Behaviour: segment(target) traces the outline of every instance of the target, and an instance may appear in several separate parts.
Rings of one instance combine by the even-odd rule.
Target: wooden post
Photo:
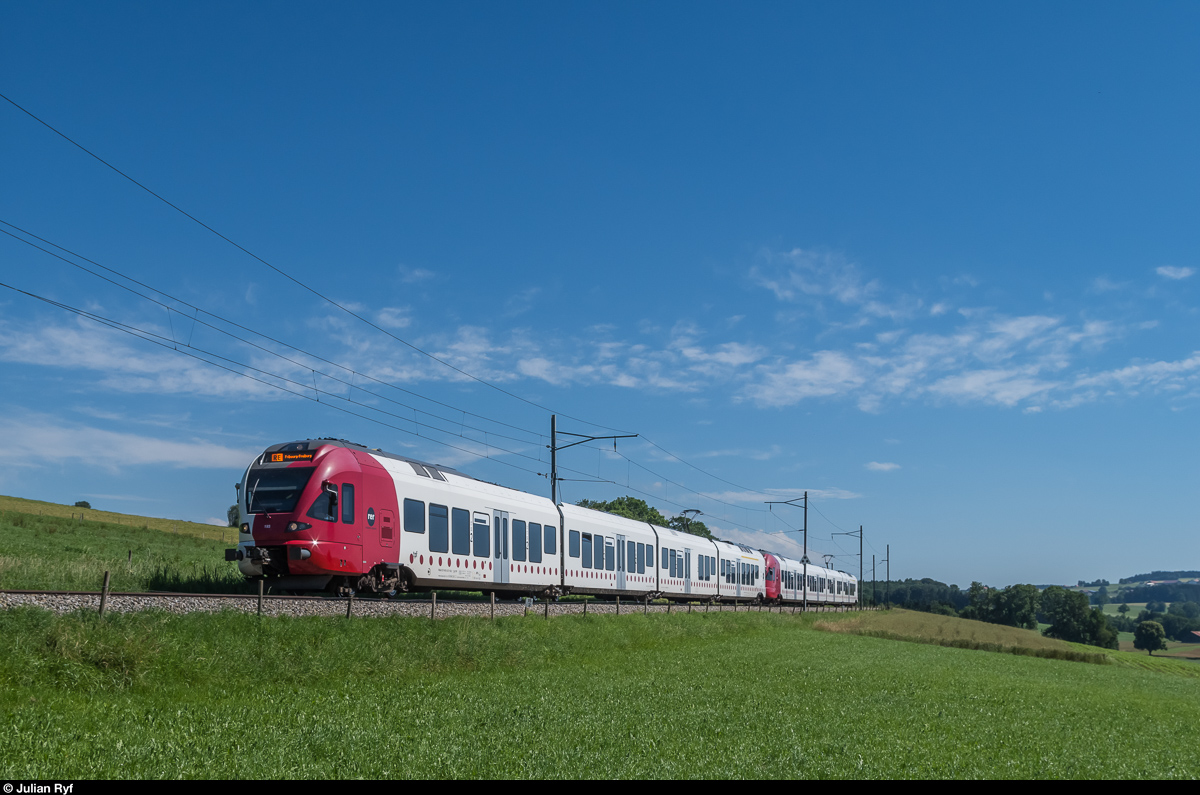
[[[490,598],[490,619],[494,619],[495,595],[494,591],[489,592]]]
[[[588,601],[585,599],[583,603],[583,613],[586,617],[587,611]]]
[[[523,597],[524,609],[524,617],[528,616],[529,601],[529,597]]]
[[[347,604],[346,617],[348,620],[352,614],[352,609],[355,595],[353,591],[348,596]]]
[[[432,591],[431,612],[431,620],[435,619],[436,613],[437,600],[437,596],[436,591]]]
[[[132,555],[132,551],[131,548],[128,552],[127,563],[129,565],[131,565]]]
[[[671,609],[671,602],[668,598],[667,605],[667,613],[669,616]]]
[[[99,616],[103,616],[106,608],[106,604],[109,591],[110,579],[110,572],[105,570],[103,581],[99,611]]]
[[[260,578],[258,581],[258,589],[257,612],[258,616],[261,616],[263,611],[263,595],[264,581]]]
[[[544,603],[544,616],[547,621],[548,619],[548,613],[549,599],[548,596]]]
[[[644,615],[648,614],[648,603],[649,599],[648,595],[644,597]]]
[[[690,601],[688,604],[688,613],[690,614],[692,611],[692,604]]]
[[[619,615],[620,611],[620,598],[618,595],[616,598],[616,614]]]

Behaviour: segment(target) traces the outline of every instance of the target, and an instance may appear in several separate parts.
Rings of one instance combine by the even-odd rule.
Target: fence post
[[[105,570],[103,581],[99,611],[99,615],[103,617],[106,607],[106,603],[109,591],[110,579],[110,572]]]
[[[648,614],[648,605],[649,597],[648,595],[644,597],[644,615]]]
[[[261,616],[263,611],[263,595],[264,581],[260,578],[258,581],[258,588],[257,611],[258,616]]]
[[[355,593],[352,591],[349,595],[347,605],[346,618],[349,619],[352,614],[352,609],[354,601]]]
[[[620,611],[620,598],[618,595],[616,598],[616,614],[619,615]]]
[[[523,597],[522,602],[523,600],[524,606],[524,614],[523,612],[524,617],[528,617],[528,612],[530,601],[530,597]]]
[[[547,621],[548,619],[548,615],[549,599],[548,596],[544,604],[544,616]]]
[[[494,591],[489,592],[490,596],[490,619],[494,620],[495,595]]]
[[[431,620],[435,619],[436,614],[437,600],[437,596],[436,591],[432,591],[431,612]]]

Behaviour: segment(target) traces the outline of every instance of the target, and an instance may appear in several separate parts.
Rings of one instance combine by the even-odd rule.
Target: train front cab
[[[351,448],[309,440],[270,447],[247,471],[241,492],[246,528],[239,546],[239,568],[247,577],[262,577],[284,589],[313,590],[338,586],[355,589],[369,586],[373,575],[380,580],[376,587],[384,588],[385,561],[396,556],[396,511],[394,492],[384,471],[376,466],[364,466]]]

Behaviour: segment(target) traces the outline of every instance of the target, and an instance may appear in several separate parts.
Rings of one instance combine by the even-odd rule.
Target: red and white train
[[[248,467],[238,490],[242,522],[238,547],[225,552],[247,578],[262,578],[281,589],[382,592],[442,589],[487,591],[514,596],[574,594],[779,603],[853,604],[858,594],[854,576],[740,545],[717,541],[536,496],[475,479],[460,472],[340,440],[312,439],[271,446]]]

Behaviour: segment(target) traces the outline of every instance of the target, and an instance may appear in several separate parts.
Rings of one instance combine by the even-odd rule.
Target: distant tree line
[[[1185,578],[1200,577],[1200,571],[1155,571],[1147,574],[1141,574],[1126,578],[1119,579],[1119,584],[1126,584],[1151,580],[1171,580]]]
[[[1125,589],[1121,594],[1121,602],[1149,602],[1153,601],[1170,602],[1200,602],[1200,583],[1175,583],[1171,584],[1137,586]]]
[[[1031,584],[1012,585],[1002,589],[989,588],[975,581],[965,593],[957,587],[926,578],[921,580],[864,583],[863,596],[882,604],[886,599],[896,606],[1035,630],[1041,622],[1049,625],[1043,632],[1045,636],[1106,648],[1117,649],[1118,630],[1100,609],[1091,607],[1086,594],[1059,586],[1050,586],[1042,590]]]
[[[889,604],[909,609],[955,615],[970,603],[966,593],[962,592],[956,584],[948,585],[942,582],[927,578],[916,580],[909,578],[901,581],[865,581],[861,590],[868,603],[883,604],[886,600]]]
[[[1119,631],[1134,632],[1141,623],[1154,622],[1161,626],[1166,638],[1186,642],[1192,642],[1198,640],[1192,633],[1200,630],[1200,601],[1180,601],[1172,602],[1169,607],[1162,601],[1149,601],[1136,618],[1129,618],[1126,611],[1111,621]]]

